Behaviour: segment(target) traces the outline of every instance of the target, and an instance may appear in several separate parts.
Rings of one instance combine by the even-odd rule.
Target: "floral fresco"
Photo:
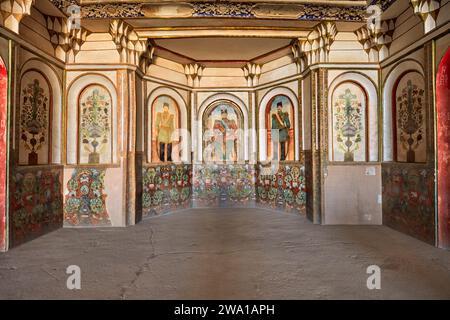
[[[22,78],[22,86],[20,112],[20,134],[19,163],[27,165],[47,164],[49,159],[50,129],[50,111],[51,105],[50,88],[46,80],[42,74],[36,71],[28,71]]]
[[[192,169],[190,165],[182,164],[169,164],[171,165],[151,166],[147,166],[143,167],[142,185],[143,183],[142,197],[143,217],[156,215],[179,209],[190,208],[191,192]]]
[[[254,205],[255,201],[255,187],[254,187],[256,176],[255,166],[248,164],[206,164],[202,165],[194,165],[193,194],[193,207],[224,207],[245,206]]]
[[[62,176],[62,168],[55,169],[33,168],[17,168],[12,176],[11,201],[11,212],[10,216],[11,228],[11,237],[12,247],[61,227],[63,223],[63,209],[62,186],[61,182]]]
[[[366,134],[365,130],[366,116],[366,100],[364,91],[356,84],[349,82],[345,82],[337,87],[333,93],[332,103],[333,131],[332,141],[333,145],[332,151],[333,161],[343,161],[347,162],[358,161],[366,161]]]
[[[397,161],[402,162],[426,162],[426,134],[425,121],[426,117],[424,105],[424,81],[422,76],[416,72],[409,72],[400,79],[396,88],[395,96],[396,124],[397,138],[396,147]]]
[[[285,164],[280,164],[277,169],[269,166],[258,165],[258,177],[256,182],[257,200],[258,205],[265,207],[287,211],[291,211],[304,212],[306,204],[306,191],[305,170],[304,165],[297,163],[289,163]]]
[[[107,226],[111,225],[110,218],[106,206],[106,195],[104,192],[104,185],[105,169],[84,168],[82,169],[75,169],[70,180],[67,184],[68,193],[65,197],[64,216],[64,226]]]
[[[410,235],[433,245],[435,241],[435,224],[434,201],[434,168],[419,164],[393,164],[383,164],[382,169],[383,199],[383,224],[399,231]]]
[[[80,129],[79,156],[79,162],[85,164],[112,163],[112,130],[111,126],[112,122],[111,96],[105,88],[99,85],[92,85],[83,90],[79,99],[80,117],[79,131]]]
[[[7,158],[6,148],[7,144],[7,97],[7,71],[3,62],[0,57],[0,250],[5,250],[6,238],[6,182],[6,176],[7,166],[6,168]]]

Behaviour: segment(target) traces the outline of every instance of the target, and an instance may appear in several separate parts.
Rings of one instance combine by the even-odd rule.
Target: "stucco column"
[[[315,224],[321,224],[324,210],[324,178],[326,174],[326,167],[328,156],[328,130],[327,101],[328,91],[327,82],[328,73],[326,69],[322,68],[312,71],[312,103],[312,165],[311,184],[312,190],[309,190],[308,198],[311,202],[308,208],[312,211],[307,214]]]

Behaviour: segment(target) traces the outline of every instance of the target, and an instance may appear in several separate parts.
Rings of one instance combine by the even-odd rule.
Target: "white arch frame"
[[[118,127],[118,116],[117,112],[118,104],[117,91],[115,85],[106,76],[96,73],[88,73],[76,78],[70,85],[67,94],[67,126],[66,130],[67,134],[67,144],[66,148],[67,156],[67,164],[78,164],[78,148],[79,142],[77,141],[78,133],[78,99],[83,90],[89,86],[94,85],[102,85],[108,90],[112,100],[112,104],[111,108],[112,112],[112,144],[112,163],[108,164],[116,164],[118,161],[117,147],[118,133],[113,129]]]
[[[211,105],[218,102],[223,101],[230,101],[237,105],[240,109],[243,115],[244,119],[244,141],[249,141],[248,116],[248,111],[247,107],[243,101],[235,95],[227,93],[219,93],[211,96],[204,100],[199,109],[197,119],[196,128],[192,128],[192,131],[196,130],[198,139],[197,140],[197,153],[196,160],[200,162],[203,161],[203,121],[203,116],[207,108]],[[249,157],[249,143],[244,143],[244,161],[248,161]]]
[[[383,161],[394,161],[394,150],[393,141],[394,137],[393,126],[392,103],[392,95],[394,87],[398,79],[407,72],[419,72],[424,78],[424,71],[422,65],[415,60],[409,59],[400,62],[390,71],[384,83],[383,92]]]
[[[357,84],[364,90],[367,97],[367,104],[368,112],[366,113],[368,117],[368,124],[366,141],[368,150],[368,157],[367,161],[371,161],[375,162],[379,160],[378,152],[379,142],[379,132],[378,125],[379,121],[378,112],[378,99],[377,88],[371,79],[367,76],[363,74],[355,72],[345,72],[336,77],[329,86],[328,97],[328,121],[329,125],[328,132],[329,139],[328,140],[329,160],[332,161],[332,139],[333,135],[332,103],[332,96],[336,88],[342,84],[348,82],[352,82]]]
[[[51,130],[51,141],[52,145],[48,147],[51,148],[51,159],[48,160],[50,164],[61,164],[61,141],[62,134],[61,130],[62,126],[62,89],[61,80],[54,69],[44,61],[34,58],[26,61],[22,66],[20,72],[20,83],[23,77],[27,72],[32,71],[40,72],[48,80],[52,96],[52,108],[51,113],[52,117]],[[17,119],[20,108],[15,108],[15,119]],[[21,87],[22,83],[19,84]]]
[[[180,126],[182,130],[180,134],[182,137],[183,144],[182,149],[184,151],[182,155],[182,162],[189,162],[190,158],[189,137],[188,126],[187,105],[185,101],[182,97],[180,93],[173,89],[168,87],[158,87],[151,92],[148,97],[146,106],[147,110],[146,129],[147,127],[145,134],[147,138],[147,161],[151,163],[152,147],[151,135],[150,133],[152,129],[152,114],[151,109],[155,100],[160,96],[164,95],[169,97],[173,99],[177,104],[179,109],[180,115]]]
[[[267,161],[267,148],[266,119],[265,120],[266,113],[266,107],[270,100],[276,96],[281,95],[287,96],[290,100],[293,105],[294,111],[294,160],[299,161],[300,150],[299,131],[299,114],[298,110],[299,108],[297,95],[290,89],[286,87],[276,87],[267,92],[264,96],[259,105],[259,112],[258,116],[259,126],[259,161]]]

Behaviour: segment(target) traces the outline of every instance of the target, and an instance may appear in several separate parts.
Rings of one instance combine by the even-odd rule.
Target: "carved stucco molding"
[[[377,5],[382,9],[380,10],[385,11],[397,0],[372,0],[370,3],[370,5]]]
[[[293,56],[293,60],[297,67],[297,73],[299,73],[303,72],[306,67],[307,63],[307,53],[305,50],[305,48],[307,40],[301,39],[296,39],[291,45],[291,51]]]
[[[19,27],[21,19],[24,17],[31,14],[31,6],[34,4],[35,0],[0,0],[0,25],[16,33],[19,33]]]
[[[329,52],[337,34],[336,24],[332,21],[324,21],[316,26],[313,31],[310,32],[306,39],[298,39],[291,43],[291,51],[293,56],[293,60],[296,64],[297,68],[297,72],[301,72],[308,66],[315,63],[323,63],[329,61]]]
[[[47,28],[50,36],[50,40],[55,50],[55,56],[66,62],[73,62],[77,54],[81,50],[81,46],[84,44],[89,33],[85,28],[74,26],[69,18],[63,17],[59,17],[47,16],[46,19]]]
[[[374,24],[368,26],[364,26],[357,30],[355,32],[359,42],[362,44],[363,48],[368,55],[369,61],[374,62],[382,61],[388,57],[391,44],[393,40],[393,35],[395,28],[395,23],[396,19],[391,19],[387,20],[382,20],[378,25]]]
[[[308,61],[308,65],[315,63],[328,62],[329,58],[329,54],[331,46],[334,41],[337,31],[336,24],[331,21],[325,21],[316,26],[315,29],[307,36],[307,43],[305,43],[304,50],[307,54]]]
[[[188,86],[194,87],[198,87],[200,84],[200,80],[203,74],[203,72],[205,68],[206,67],[198,63],[192,63],[184,65],[185,76],[186,75],[188,83]]]
[[[421,18],[424,23],[424,30],[426,34],[436,28],[436,22],[439,12],[441,4],[441,1],[433,0],[410,0],[410,3],[413,9],[415,14]]]
[[[141,55],[140,57],[139,66],[144,73],[144,74],[148,72],[149,68],[153,62],[154,58],[155,48],[152,43],[150,39],[148,39],[146,43],[146,46],[144,51]]]
[[[259,79],[261,75],[261,66],[258,64],[250,62],[248,62],[242,69],[244,73],[244,76],[247,81],[248,88],[249,87],[257,86],[259,83]]]
[[[251,18],[275,18],[318,21],[319,20],[354,21],[364,21],[366,17],[366,6],[337,6],[313,4],[281,4],[257,3],[247,2],[243,3],[235,2],[202,2],[171,4],[144,4],[136,2],[137,3],[128,3],[86,4],[81,7],[81,16],[88,19],[105,18],[127,18],[146,17],[150,18],[203,17],[228,17]]]
[[[118,51],[120,56],[120,62],[123,63],[130,64],[138,66],[140,62],[140,58],[142,54],[146,51],[147,47],[147,41],[139,38],[138,34],[134,31],[133,27],[128,24],[122,20],[115,19],[110,22],[110,33]]]

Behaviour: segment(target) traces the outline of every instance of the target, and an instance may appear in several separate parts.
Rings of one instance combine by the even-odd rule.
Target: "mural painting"
[[[243,141],[243,117],[241,112],[238,107],[231,103],[227,102],[221,102],[211,105],[205,112],[203,119],[203,160],[207,162],[235,162],[243,159],[243,144],[240,142]]]
[[[40,72],[31,70],[25,73],[22,78],[21,83],[20,118],[20,134],[19,157],[19,164],[24,165],[30,165],[45,164],[49,163],[49,145],[51,145],[50,136],[51,98],[50,87],[46,79]]]
[[[382,169],[383,193],[383,224],[402,232],[406,233],[423,241],[434,244],[435,240],[434,190],[434,169],[422,164],[414,164],[407,167],[403,164],[394,163],[392,164],[383,164]]]
[[[438,162],[438,224],[439,246],[445,248],[450,248],[450,83],[449,79],[450,65],[450,50],[447,51],[439,66],[436,83],[437,121],[437,138],[438,148],[437,152]]]
[[[266,167],[262,165],[258,165],[258,174],[256,183],[257,199],[258,206],[287,211],[294,211],[304,213],[306,204],[306,193],[305,168],[303,164],[297,163],[287,163],[279,166],[275,173],[271,167]]]
[[[201,165],[194,165],[193,193],[193,207],[234,207],[254,205],[255,201],[255,187],[256,171],[254,165],[246,164],[205,164]]]
[[[62,185],[61,181],[62,177],[62,168],[54,169],[29,168],[17,168],[13,175],[12,180],[11,194],[12,194],[10,219],[11,223],[11,245],[15,246],[63,226],[63,208]]]
[[[168,165],[143,167],[143,175],[142,179],[143,187],[142,199],[143,217],[152,216],[179,209],[190,208],[191,192],[192,169],[190,165],[180,164],[170,164]]]
[[[64,226],[107,226],[111,225],[110,218],[106,208],[106,199],[107,195],[104,192],[104,180],[106,169],[100,169],[87,168],[83,169],[75,169],[70,180],[67,184],[68,193],[65,197],[64,216]]]
[[[333,161],[343,161],[347,162],[360,161],[366,161],[366,108],[366,95],[362,88],[357,84],[350,82],[346,82],[339,85],[334,91],[332,97],[332,128],[333,132],[332,139],[332,149]]]
[[[112,110],[111,97],[107,89],[99,85],[91,85],[84,89],[79,98],[79,163],[84,164],[89,164],[112,163]]]
[[[292,103],[289,98],[283,95],[278,95],[270,100],[266,108],[266,118],[267,138],[267,159],[282,161],[290,161],[294,160],[294,151],[295,147],[294,142],[294,111]]]
[[[180,117],[179,108],[176,102],[168,96],[163,95],[158,97],[153,103],[151,110],[152,114],[152,133],[151,137],[152,145],[152,163],[165,162],[180,161],[178,149],[180,140],[179,135],[177,131],[180,127]]]
[[[396,86],[393,105],[395,112],[396,134],[397,138],[395,144],[397,161],[413,163],[416,162],[426,162],[426,112],[424,104],[424,81],[422,76],[417,72],[409,72],[402,77]]]
[[[0,251],[5,250],[6,240],[6,193],[6,176],[7,168],[6,166],[7,160],[7,88],[8,81],[7,74],[7,70],[0,57]]]

